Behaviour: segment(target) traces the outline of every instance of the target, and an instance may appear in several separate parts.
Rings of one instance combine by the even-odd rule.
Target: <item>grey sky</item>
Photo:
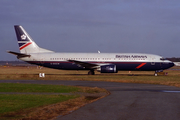
[[[19,51],[13,25],[22,25],[25,29],[39,46],[48,49],[59,52],[97,52],[99,49],[102,53],[106,52],[110,53],[114,52],[119,53],[123,52],[138,53],[149,53],[161,55],[165,57],[180,57],[179,47],[180,45],[180,0],[106,0],[45,0],[28,0],[30,1],[22,0],[0,0],[0,31],[0,60],[17,60],[16,57],[10,54],[6,53],[6,50]]]

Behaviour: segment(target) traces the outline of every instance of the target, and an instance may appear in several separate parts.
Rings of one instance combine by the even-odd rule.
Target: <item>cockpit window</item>
[[[164,58],[160,58],[160,60],[164,60],[163,61],[168,59]]]

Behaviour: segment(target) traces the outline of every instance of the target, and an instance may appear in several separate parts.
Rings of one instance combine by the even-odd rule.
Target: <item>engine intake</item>
[[[116,68],[116,65],[103,65],[105,66],[100,66],[97,70],[98,72],[105,73],[117,73],[118,72]]]

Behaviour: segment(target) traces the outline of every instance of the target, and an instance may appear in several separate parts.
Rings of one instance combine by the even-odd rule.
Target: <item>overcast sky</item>
[[[17,60],[17,58],[13,55],[6,53],[6,50],[10,50],[19,52],[19,49],[13,25],[22,25],[34,40],[40,47],[52,50],[58,52],[92,52],[96,53],[99,49],[103,53],[107,52],[110,53],[148,53],[160,55],[167,57],[180,57],[180,0],[27,0],[0,0],[0,60]]]

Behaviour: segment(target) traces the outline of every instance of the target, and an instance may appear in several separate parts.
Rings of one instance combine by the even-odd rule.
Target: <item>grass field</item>
[[[42,95],[24,94],[0,94],[0,104],[1,102],[0,109],[0,118],[9,117],[11,116],[11,120],[13,118],[19,117],[23,117],[23,115],[19,113],[21,113],[27,111],[33,108],[41,107],[46,105],[53,104],[69,100],[69,99],[73,99],[79,96],[67,95]]]
[[[82,91],[80,88],[71,86],[55,85],[46,85],[28,84],[8,83],[0,83],[0,93],[1,91],[0,98],[0,118],[3,119],[9,119],[25,117],[23,115],[24,113],[28,114],[30,109],[30,111],[34,108],[45,106],[51,104],[53,104],[65,101],[79,97],[80,96],[74,95],[59,95],[61,94],[53,95],[49,94],[51,95],[41,94],[44,93],[68,93]],[[34,93],[38,93],[39,94],[34,94]],[[26,111],[28,112],[26,113],[25,111]]]
[[[20,79],[25,80],[79,80],[98,81],[108,81],[117,82],[134,83],[138,83],[157,84],[168,85],[180,87],[180,69],[179,71],[180,67],[174,67],[171,69],[177,69],[175,70],[167,70],[163,71],[168,73],[168,75],[164,75],[154,76],[154,71],[130,71],[132,72],[126,71],[119,71],[118,73],[112,74],[102,74],[98,72],[94,73],[97,75],[87,75],[87,72],[89,71],[70,71],[60,70],[45,68],[41,68],[41,69],[34,66],[28,67],[7,67],[1,66],[0,69],[0,80],[11,80],[16,79],[16,80]],[[40,78],[39,75],[39,73],[45,73],[45,77],[44,78]]]
[[[5,83],[0,83],[0,92],[21,92],[21,93],[25,92],[42,93],[65,93],[76,92],[81,91],[80,88],[71,86],[57,85],[47,85],[31,84],[21,84]]]
[[[32,84],[10,83],[0,83],[0,119],[6,119],[4,120],[11,119],[47,119],[47,118],[51,119],[61,114],[66,114],[70,108],[72,110],[91,101],[98,98],[94,98],[96,97],[89,99],[79,94],[82,93],[88,93],[88,94],[92,93],[105,92],[104,90],[97,88],[80,87],[59,85],[46,85]],[[52,111],[50,112],[46,113],[48,112],[46,111]],[[53,104],[53,108],[52,106],[51,104]],[[78,92],[78,94],[75,93]]]

